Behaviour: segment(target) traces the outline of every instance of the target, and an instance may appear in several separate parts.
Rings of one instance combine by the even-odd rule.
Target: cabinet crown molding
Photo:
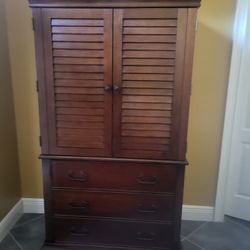
[[[58,7],[72,7],[76,8],[81,7],[137,7],[199,7],[200,5],[201,0],[157,0],[153,1],[149,0],[29,0],[29,3],[31,7],[51,8]]]

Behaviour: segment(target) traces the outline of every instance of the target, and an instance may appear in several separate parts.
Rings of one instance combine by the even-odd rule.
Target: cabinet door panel
[[[179,152],[179,148],[182,143],[187,143],[178,134],[181,129],[181,111],[187,112],[187,107],[183,109],[182,105],[188,105],[182,102],[182,92],[190,83],[183,84],[183,73],[185,57],[186,33],[186,28],[188,20],[188,10],[175,8],[167,9],[118,9],[114,10],[114,49],[113,58],[114,62],[113,83],[118,86],[117,90],[113,96],[114,100],[113,105],[114,114],[113,119],[114,128],[113,133],[113,152],[116,157],[129,157],[159,159],[185,159],[185,152]],[[183,129],[186,129],[187,121],[182,121],[186,124]]]
[[[53,154],[95,156],[111,156],[112,103],[112,94],[104,90],[105,85],[112,85],[112,10],[78,9],[42,9],[45,41],[44,47],[46,66],[47,114],[49,122],[48,126],[49,148],[49,153]]]

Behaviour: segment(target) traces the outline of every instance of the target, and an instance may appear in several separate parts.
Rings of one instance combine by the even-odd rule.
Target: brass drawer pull
[[[157,213],[158,207],[156,205],[152,204],[150,208],[145,208],[142,204],[138,204],[137,208],[137,212],[141,213],[145,214],[143,213],[149,213],[147,214],[152,213],[150,214],[154,213]]]
[[[89,203],[86,201],[81,202],[80,204],[78,204],[74,202],[70,202],[69,205],[71,208],[76,209],[87,209],[89,207]]]
[[[150,233],[142,232],[137,232],[136,237],[137,240],[147,241],[151,241],[155,240],[156,236],[156,234],[151,232]]]
[[[80,171],[80,173],[79,177],[75,176],[74,172],[71,170],[68,171],[68,176],[72,181],[76,181],[85,182],[87,181],[87,175],[84,171]]]
[[[74,236],[87,236],[89,235],[89,231],[87,227],[84,227],[77,229],[74,227],[73,226],[70,230],[71,235]]]
[[[137,181],[138,181],[139,184],[148,185],[155,185],[158,181],[159,179],[157,175],[153,175],[150,179],[148,179],[143,175],[145,174],[140,174]]]

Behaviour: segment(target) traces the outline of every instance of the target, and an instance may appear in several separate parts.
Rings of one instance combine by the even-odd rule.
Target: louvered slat
[[[77,65],[103,65],[104,63],[104,59],[102,58],[79,58],[73,57],[54,57],[54,63],[60,65],[60,64]]]
[[[90,88],[103,87],[103,81],[99,80],[73,80],[71,79],[70,81],[66,79],[58,79],[60,80],[55,80],[55,86],[72,87],[86,87]]]
[[[56,41],[61,42],[61,41],[68,42],[103,42],[104,40],[103,35],[91,35],[69,34],[53,34],[52,37],[52,41]]]

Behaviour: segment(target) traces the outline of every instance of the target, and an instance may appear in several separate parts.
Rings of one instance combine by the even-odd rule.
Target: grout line
[[[14,225],[12,229],[20,227],[34,221],[39,219],[44,216],[43,215],[42,213],[41,215],[35,218],[31,219],[30,219],[27,221],[17,225]]]
[[[203,250],[207,250],[198,244],[188,239],[185,240],[187,241],[195,246],[196,246]]]
[[[187,236],[183,237],[182,241],[187,239],[191,236],[196,232],[202,228],[209,223],[207,222],[205,222],[197,228],[189,234]]]
[[[225,218],[234,224],[239,226],[244,229],[248,231],[250,230],[250,228],[239,222],[234,220],[229,217],[227,217]]]
[[[15,238],[13,234],[10,232],[9,233],[10,237],[11,237],[18,247],[22,250],[23,250],[23,248]]]

